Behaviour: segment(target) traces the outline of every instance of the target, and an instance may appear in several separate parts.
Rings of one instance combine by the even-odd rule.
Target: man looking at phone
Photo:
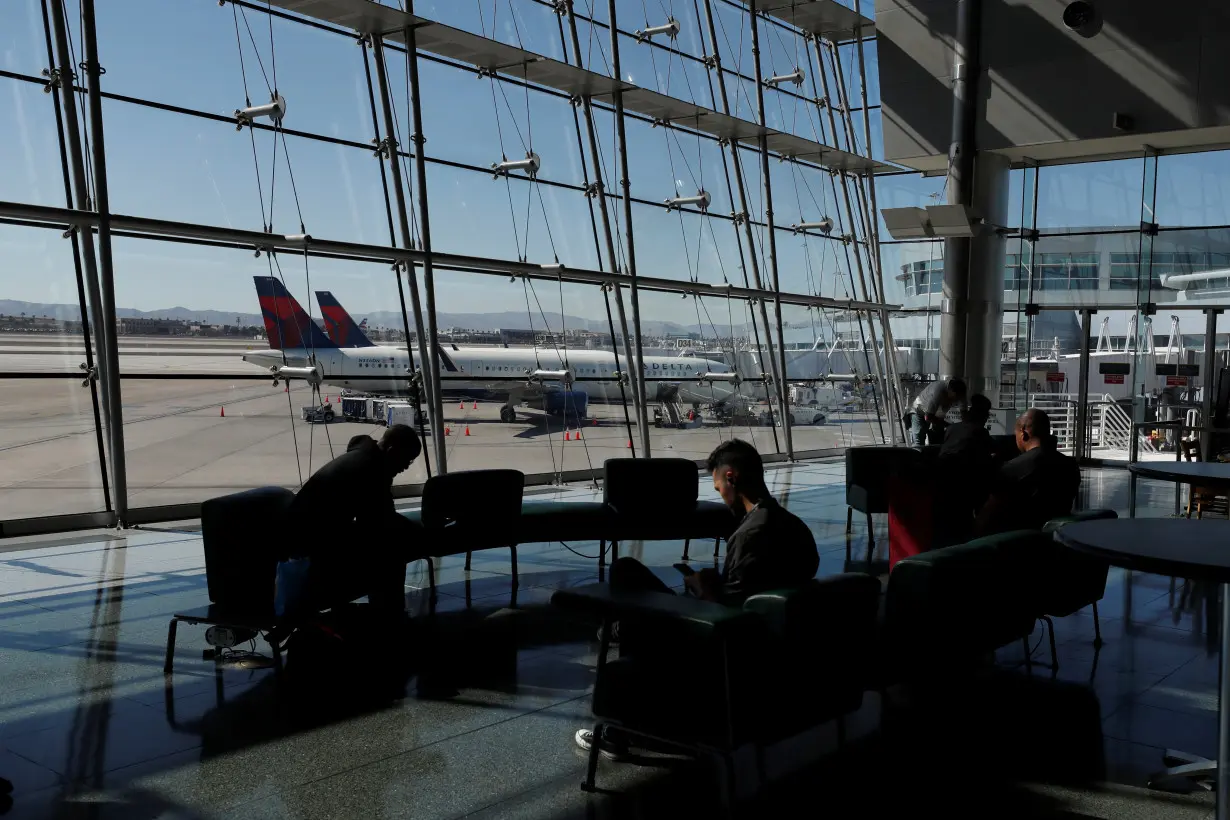
[[[750,596],[767,591],[801,586],[813,578],[818,570],[819,558],[814,537],[805,523],[776,502],[767,489],[761,457],[753,446],[741,440],[733,439],[718,446],[708,457],[707,469],[712,475],[715,489],[740,522],[727,540],[727,555],[722,572],[710,567],[696,572],[682,563],[675,567],[684,574],[685,595],[738,607]],[[673,594],[673,590],[650,569],[635,559],[624,557],[613,562],[610,571],[611,589],[651,591]],[[601,751],[609,759],[618,759],[626,754],[627,743],[609,733],[604,737]],[[588,750],[593,744],[593,730],[581,729],[574,736],[579,747]]]

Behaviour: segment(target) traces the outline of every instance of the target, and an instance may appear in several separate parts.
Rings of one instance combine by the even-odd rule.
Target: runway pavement
[[[268,484],[295,487],[357,434],[380,434],[377,425],[339,421],[315,426],[299,419],[300,407],[311,403],[306,386],[272,387],[268,381],[227,378],[256,371],[238,359],[245,346],[211,340],[121,340],[123,427],[130,507],[152,506],[199,501],[225,493]],[[0,334],[0,373],[39,372],[64,374],[53,378],[0,378],[0,520],[102,510],[105,504],[90,389],[82,387],[78,364],[84,353],[59,337],[31,341]],[[531,410],[510,425],[498,421],[498,402],[451,401],[444,406],[449,470],[510,467],[535,475],[601,467],[605,458],[629,456],[628,439],[640,440],[635,428],[630,437],[622,407],[590,405],[593,417],[579,429]],[[652,454],[702,459],[721,441],[736,436],[752,441],[764,453],[777,451],[772,427],[726,427],[709,422],[695,429],[651,429]],[[872,417],[836,413],[825,426],[793,428],[795,451],[841,447],[878,440],[879,430]],[[419,484],[427,478],[426,460],[420,459],[398,482]],[[170,373],[192,373],[218,377],[202,379],[139,378]]]

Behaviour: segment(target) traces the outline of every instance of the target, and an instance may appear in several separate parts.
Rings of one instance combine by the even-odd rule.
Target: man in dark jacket
[[[366,592],[371,606],[392,612],[405,612],[405,567],[420,536],[419,529],[395,511],[391,488],[394,478],[409,467],[422,450],[416,431],[405,425],[389,426],[378,442],[365,434],[352,438],[345,452],[322,467],[303,484],[288,511],[291,554],[310,557],[309,582],[313,597],[329,602],[338,596],[345,597],[357,588]]]
[[[1031,408],[1021,415],[1016,424],[1015,433],[1020,455],[1004,464],[998,472],[989,498],[980,513],[976,530],[983,535],[1019,529],[1039,529],[1052,519],[1071,513],[1080,486],[1080,470],[1075,460],[1058,451],[1056,440],[1050,431],[1049,416],[1043,411]]]
[[[806,523],[776,502],[767,490],[761,457],[752,445],[735,438],[720,445],[708,457],[707,468],[712,475],[715,489],[740,522],[727,541],[727,554],[723,571],[707,568],[684,577],[685,591],[689,596],[739,607],[750,596],[771,590],[798,587],[814,578],[819,566],[819,557],[814,538]],[[611,563],[610,584],[613,589],[640,590],[673,594],[673,590],[651,570],[635,559],[624,557]],[[627,753],[628,741],[618,733],[608,731],[603,738],[601,752],[610,759],[619,759]],[[574,740],[582,749],[591,749],[594,739],[592,729],[579,729]]]

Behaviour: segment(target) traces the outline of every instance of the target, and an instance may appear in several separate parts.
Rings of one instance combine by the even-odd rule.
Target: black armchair
[[[428,560],[429,582],[433,597],[435,593],[434,558],[465,553],[465,570],[470,570],[472,551],[494,548],[509,548],[514,588],[518,585],[517,551],[524,486],[524,474],[517,470],[495,469],[456,472],[433,476],[425,485],[422,499],[421,520],[427,541],[422,556]]]
[[[854,510],[865,513],[868,529],[868,552],[869,558],[874,548],[874,534],[871,517],[872,513],[887,513],[889,509],[889,476],[903,465],[919,459],[919,450],[909,447],[875,446],[849,447],[845,452],[846,501],[848,508],[846,534],[851,534]],[[850,560],[850,545],[847,539],[846,559]]]
[[[610,727],[719,760],[726,768],[727,797],[732,803],[739,791],[733,762],[736,751],[747,746],[760,750],[807,734],[811,729],[859,709],[869,679],[867,658],[872,651],[879,586],[877,579],[859,573],[814,580],[801,588],[751,596],[740,609],[663,593],[625,592],[600,584],[556,592],[551,600],[559,607],[604,620],[604,627],[593,699],[596,726],[585,789],[594,789],[598,751],[605,728]],[[610,622],[621,622],[621,657],[607,661]],[[637,623],[640,636],[634,649],[626,642],[625,627]],[[672,693],[691,692],[688,708],[682,710]]]
[[[609,533],[613,557],[617,557],[618,542],[622,540],[685,540],[683,560],[689,560],[690,539],[695,538],[715,538],[714,561],[718,559],[721,539],[729,535],[736,523],[732,513],[723,503],[699,500],[699,474],[695,461],[679,458],[608,459],[604,465],[603,502],[610,514]]]

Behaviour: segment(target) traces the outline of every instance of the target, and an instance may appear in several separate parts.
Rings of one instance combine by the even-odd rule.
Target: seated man
[[[727,541],[727,553],[723,571],[707,568],[684,577],[685,593],[694,597],[738,607],[750,596],[767,591],[801,586],[814,578],[819,566],[819,557],[814,537],[806,524],[775,501],[766,488],[761,457],[751,444],[733,439],[718,446],[708,457],[707,468],[712,475],[715,489],[740,522]],[[642,590],[674,594],[673,590],[644,565],[632,558],[624,557],[613,562],[610,569],[610,584],[613,589]],[[602,753],[609,758],[617,759],[626,752],[627,742],[609,733],[604,737]],[[583,749],[590,749],[593,742],[593,730],[581,729],[575,735],[576,742]]]
[[[990,417],[991,403],[983,394],[975,394],[970,399],[968,408],[961,422],[951,425],[946,431],[937,462],[938,490],[934,509],[935,539],[933,547],[946,546],[968,540],[976,512],[986,500],[989,485],[994,473],[994,443],[986,427]]]
[[[910,415],[910,431],[911,443],[917,446],[939,443],[946,413],[954,406],[965,407],[966,385],[960,378],[938,380],[927,386],[914,400]]]
[[[422,537],[417,526],[395,512],[391,488],[394,477],[408,468],[422,450],[418,435],[407,425],[393,425],[384,432],[379,442],[364,434],[352,438],[345,452],[319,469],[299,490],[288,512],[290,554],[309,556],[308,586],[314,599],[331,602],[331,596],[344,595],[357,588],[366,590],[371,606],[391,615],[405,614],[405,566],[413,558],[412,545]]]
[[[979,515],[976,531],[984,535],[1020,529],[1041,529],[1050,519],[1070,514],[1079,489],[1080,472],[1075,460],[1059,452],[1056,439],[1051,435],[1049,418],[1043,410],[1031,408],[1018,418],[1015,430],[1017,445],[1021,455],[1007,462],[1000,468],[992,486],[991,494]]]

